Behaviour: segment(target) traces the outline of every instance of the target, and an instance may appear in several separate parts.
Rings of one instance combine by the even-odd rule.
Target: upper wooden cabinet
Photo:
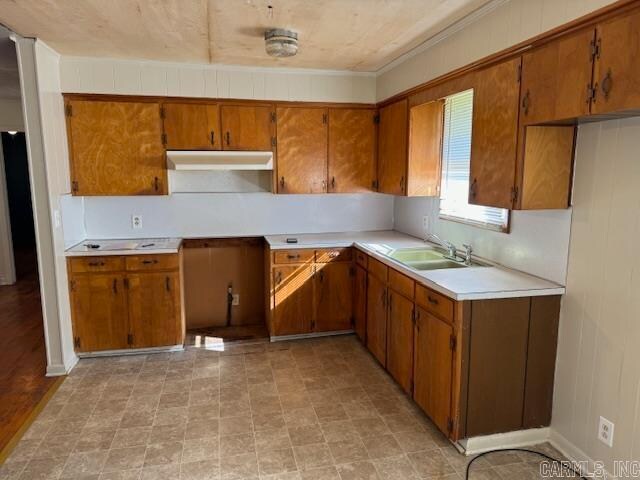
[[[277,193],[324,193],[327,189],[327,133],[328,113],[326,108],[286,107],[278,107],[277,112]]]
[[[595,33],[592,27],[545,44],[522,55],[522,84],[520,121],[522,125],[528,125],[579,117],[589,114],[591,91],[591,81],[593,64],[592,47]]]
[[[407,183],[407,142],[408,120],[408,102],[406,98],[383,107],[379,111],[378,142],[378,192],[397,195],[405,195]]]
[[[273,106],[267,105],[221,105],[221,121],[223,137],[222,141],[223,149],[228,150],[259,151],[271,151],[275,140],[274,128],[275,124],[274,117],[275,112]]]
[[[167,193],[167,179],[164,147],[162,143],[162,122],[159,103],[150,102],[86,100],[66,99],[67,127],[69,146],[72,193],[78,195],[159,195]]]
[[[221,139],[219,106],[215,104],[177,103],[166,103],[162,105],[164,132],[164,141],[167,150],[218,150],[222,148]]]
[[[414,106],[410,109],[409,120],[409,149],[407,183],[407,196],[438,196],[440,192],[443,127],[444,100],[438,100]]]
[[[512,209],[515,197],[516,159],[520,87],[518,76],[521,59],[518,57],[477,72],[474,88],[470,175],[469,203],[477,205],[490,206]]]
[[[629,110],[637,110],[640,106],[640,63],[638,59],[640,52],[640,9],[622,15],[597,24],[596,57],[594,68],[594,97],[592,105],[592,113],[599,114]]]
[[[376,174],[376,132],[375,119],[376,111],[372,109],[364,109],[330,108],[329,113],[328,146],[328,191],[334,193],[357,192],[371,191],[375,188]]]

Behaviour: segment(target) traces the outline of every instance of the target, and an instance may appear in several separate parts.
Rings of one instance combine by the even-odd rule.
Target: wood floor
[[[3,334],[0,338],[0,395],[0,452],[4,449],[51,386],[55,383],[57,379],[45,377],[46,358],[40,296],[35,256],[24,254],[19,256],[16,263],[19,279],[14,286],[0,286],[0,330]]]

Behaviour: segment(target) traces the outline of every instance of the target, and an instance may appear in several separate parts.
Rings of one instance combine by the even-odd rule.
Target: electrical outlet
[[[132,228],[135,229],[141,229],[142,227],[142,217],[143,216],[135,214],[131,216]]]
[[[232,305],[234,306],[238,306],[240,303],[240,294],[233,294],[232,297]]]
[[[599,422],[598,435],[598,439],[603,443],[612,448],[613,443],[614,429],[614,425],[612,422],[601,416],[600,417]]]
[[[423,216],[423,231],[425,235],[430,232],[431,228],[430,229],[431,225],[430,218],[429,216]]]

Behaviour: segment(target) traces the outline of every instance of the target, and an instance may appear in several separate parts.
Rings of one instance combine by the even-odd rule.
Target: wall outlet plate
[[[612,448],[613,443],[614,429],[614,425],[611,421],[601,416],[599,418],[598,436],[598,440]]]
[[[142,216],[137,214],[135,214],[131,216],[132,229],[141,229],[142,227]]]

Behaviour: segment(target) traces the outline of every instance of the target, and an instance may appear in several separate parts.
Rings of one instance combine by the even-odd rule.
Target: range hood
[[[167,165],[170,170],[191,171],[214,170],[260,170],[273,171],[273,152],[269,151],[167,151]]]

